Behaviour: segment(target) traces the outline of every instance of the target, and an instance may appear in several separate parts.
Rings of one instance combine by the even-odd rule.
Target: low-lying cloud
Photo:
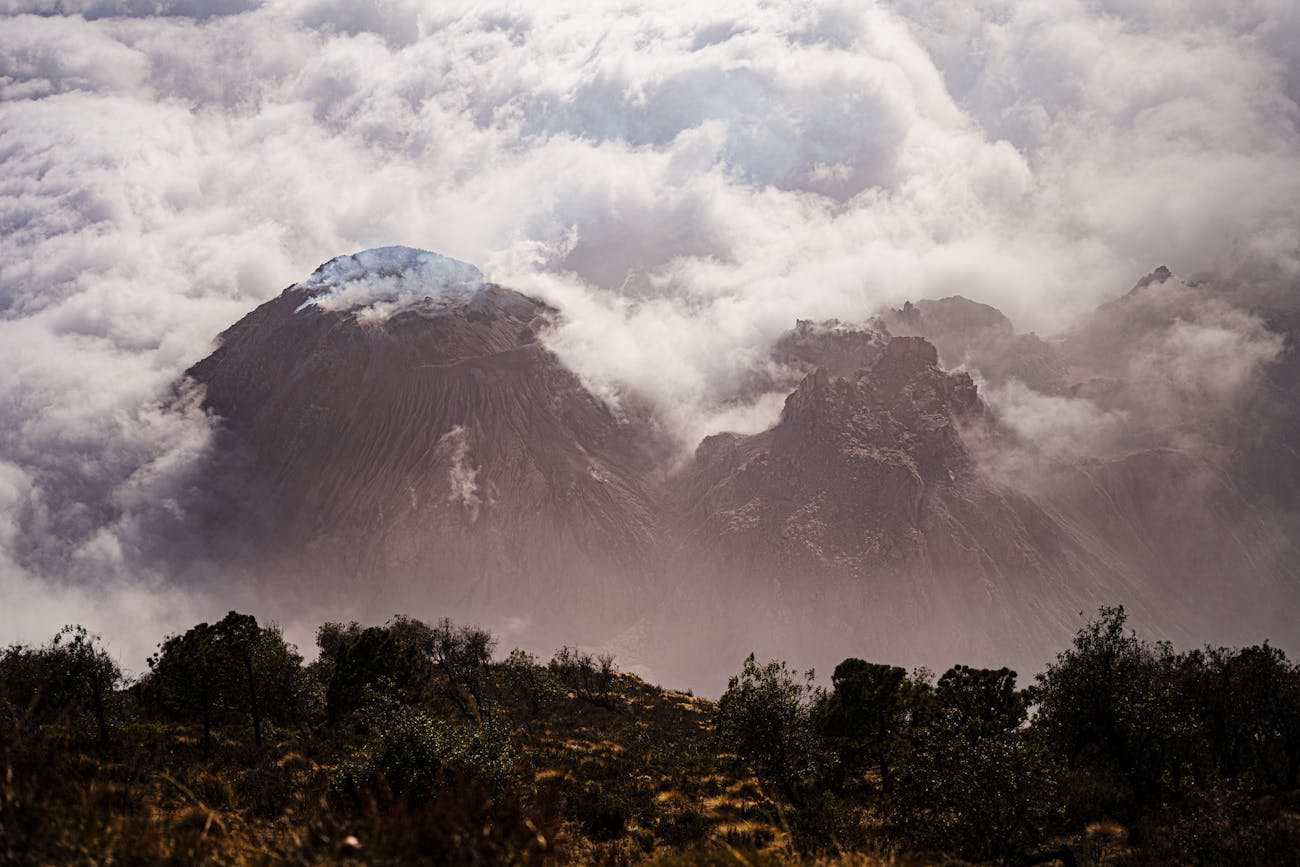
[[[397,243],[433,250],[481,266],[490,279],[542,295],[566,313],[553,345],[593,386],[610,397],[635,390],[688,439],[717,426],[762,427],[778,404],[735,405],[745,371],[796,318],[857,320],[884,304],[959,293],[1000,306],[1022,329],[1057,330],[1158,264],[1263,298],[1293,300],[1300,273],[1300,59],[1300,11],[1293,2],[1197,3],[1126,2],[836,3],[457,3],[200,0],[0,0],[0,596],[0,637],[36,639],[73,619],[122,637],[121,617],[140,624],[141,642],[211,606],[150,591],[167,584],[141,553],[168,524],[210,435],[203,414],[170,391],[182,370],[208,352],[213,336],[251,308],[338,254]],[[1191,324],[1169,336],[1189,358],[1234,359],[1233,336]],[[1202,377],[1182,384],[1211,391],[1233,385]]]

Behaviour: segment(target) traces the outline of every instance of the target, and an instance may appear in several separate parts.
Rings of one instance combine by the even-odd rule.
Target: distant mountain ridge
[[[331,261],[221,334],[219,348],[189,371],[223,425],[221,471],[236,495],[229,532],[248,540],[234,568],[286,601],[349,595],[359,616],[383,617],[398,609],[510,625],[523,643],[573,639],[612,647],[656,673],[711,684],[751,649],[809,660],[878,646],[880,655],[922,663],[1040,658],[1078,626],[1079,611],[1121,602],[1156,630],[1185,641],[1270,637],[1293,643],[1300,612],[1300,565],[1285,497],[1300,489],[1291,434],[1298,433],[1295,389],[1277,399],[1295,365],[1293,336],[1276,337],[1285,350],[1252,371],[1238,413],[1272,395],[1269,426],[1249,443],[1184,444],[1138,416],[1119,350],[1142,317],[1102,309],[1083,329],[1056,343],[1019,333],[998,310],[959,297],[906,305],[861,324],[800,322],[771,349],[776,364],[800,377],[775,427],[756,435],[710,435],[681,468],[653,418],[611,412],[546,346],[546,333],[563,311],[484,280],[472,266],[407,248],[385,248]],[[1030,388],[1035,398],[1112,412],[1139,432],[1109,455],[1045,455],[985,399],[972,372],[991,388]],[[1157,271],[1115,306],[1175,278]],[[1178,325],[1154,320],[1148,303],[1145,336]],[[1259,477],[1273,448],[1279,473]],[[758,391],[781,385],[756,373]],[[1205,422],[1214,437],[1237,428]],[[1088,352],[1101,345],[1108,369]],[[1205,301],[1206,316],[1229,315]]]

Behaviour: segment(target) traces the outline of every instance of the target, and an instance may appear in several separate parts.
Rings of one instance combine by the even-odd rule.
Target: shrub
[[[382,714],[368,725],[371,735],[357,755],[342,764],[336,773],[335,784],[339,790],[356,794],[381,792],[416,798],[425,797],[445,786],[450,780],[463,777],[476,777],[493,793],[520,782],[517,770],[520,759],[507,732],[499,727],[488,725],[472,728],[451,725],[416,709],[402,707]]]
[[[894,789],[887,801],[887,828],[898,841],[911,849],[952,852],[978,860],[1000,860],[1024,854],[1041,844],[1062,814],[1050,755],[1028,731],[986,731],[965,722],[952,711],[912,735],[898,768]]]
[[[1281,867],[1300,864],[1300,830],[1280,816],[1272,803],[1254,800],[1243,786],[1220,781],[1193,789],[1180,804],[1151,813],[1139,826],[1137,836],[1141,847],[1127,862],[1135,864],[1163,864],[1176,863],[1196,867]]]
[[[516,647],[499,666],[498,679],[502,693],[513,703],[519,705],[532,717],[538,716],[543,710],[560,692],[556,676],[548,667],[541,665],[535,656]]]
[[[595,783],[588,782],[574,787],[567,793],[565,807],[566,815],[580,826],[586,836],[597,842],[609,842],[622,836],[626,831],[631,812],[628,805],[616,795],[607,791]]]

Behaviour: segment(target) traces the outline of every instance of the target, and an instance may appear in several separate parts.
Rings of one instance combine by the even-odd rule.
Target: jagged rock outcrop
[[[840,378],[821,370],[808,376],[788,398],[779,424],[753,436],[717,435],[702,443],[675,491],[683,505],[672,573],[682,577],[665,619],[681,621],[696,611],[726,611],[722,624],[690,633],[696,637],[674,662],[685,670],[693,659],[729,652],[745,643],[772,653],[798,647],[805,659],[872,650],[914,663],[953,659],[1024,659],[1069,629],[1067,613],[1128,594],[1127,575],[1100,559],[1031,498],[987,479],[964,440],[967,431],[988,428],[988,411],[969,375],[942,371],[935,346],[920,337],[894,337],[869,369]],[[905,650],[917,634],[927,636],[919,655]]]
[[[290,603],[348,596],[351,616],[381,618],[397,611],[476,620],[542,652],[567,641],[609,645],[653,673],[714,689],[750,650],[819,666],[851,654],[914,664],[1038,664],[1069,639],[1084,611],[1124,603],[1144,628],[1182,642],[1300,640],[1300,553],[1296,549],[1300,418],[1295,333],[1284,313],[1262,319],[1159,270],[1061,341],[1020,334],[998,310],[957,297],[908,305],[862,324],[797,322],[743,390],[751,395],[790,390],[778,422],[761,433],[708,436],[683,464],[653,424],[610,411],[544,344],[558,310],[487,281],[472,267],[420,251],[392,248],[336,259],[225,331],[215,352],[191,369],[222,429],[215,474],[228,497],[205,512],[217,562]],[[1035,439],[1053,421],[1033,414],[1113,420],[1110,438],[1065,449]]]
[[[817,323],[810,320],[797,320],[795,327],[781,336],[773,347],[772,358],[778,363],[806,374],[821,369],[833,376],[847,376],[874,363],[889,343],[889,335],[879,323],[868,323],[862,327],[834,320]]]
[[[893,335],[920,335],[935,344],[945,368],[970,368],[995,385],[1017,380],[1043,393],[1056,394],[1064,391],[1068,378],[1068,365],[1057,349],[1034,334],[1017,333],[1009,319],[995,308],[959,296],[905,303],[901,308],[886,311],[878,320]]]

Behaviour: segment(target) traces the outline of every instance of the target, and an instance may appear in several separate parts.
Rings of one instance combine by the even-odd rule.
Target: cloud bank
[[[212,337],[252,307],[340,253],[402,243],[480,265],[489,279],[541,295],[567,313],[553,346],[603,394],[637,390],[688,438],[717,426],[762,426],[776,406],[733,406],[745,370],[796,317],[854,320],[889,302],[959,293],[1000,306],[1021,328],[1058,329],[1163,261],[1179,273],[1273,299],[1293,300],[1300,277],[1300,9],[1291,1],[1169,4],[1152,0],[949,4],[936,2],[417,3],[406,0],[0,0],[0,622],[0,639],[44,639],[68,619],[123,637],[122,618],[141,623],[141,642],[212,608],[203,600],[170,591],[143,552],[170,524],[210,433],[192,398],[171,394],[179,373],[210,350]],[[1222,356],[1230,338],[1185,329],[1178,351]],[[143,656],[139,642],[120,648],[133,661]]]

